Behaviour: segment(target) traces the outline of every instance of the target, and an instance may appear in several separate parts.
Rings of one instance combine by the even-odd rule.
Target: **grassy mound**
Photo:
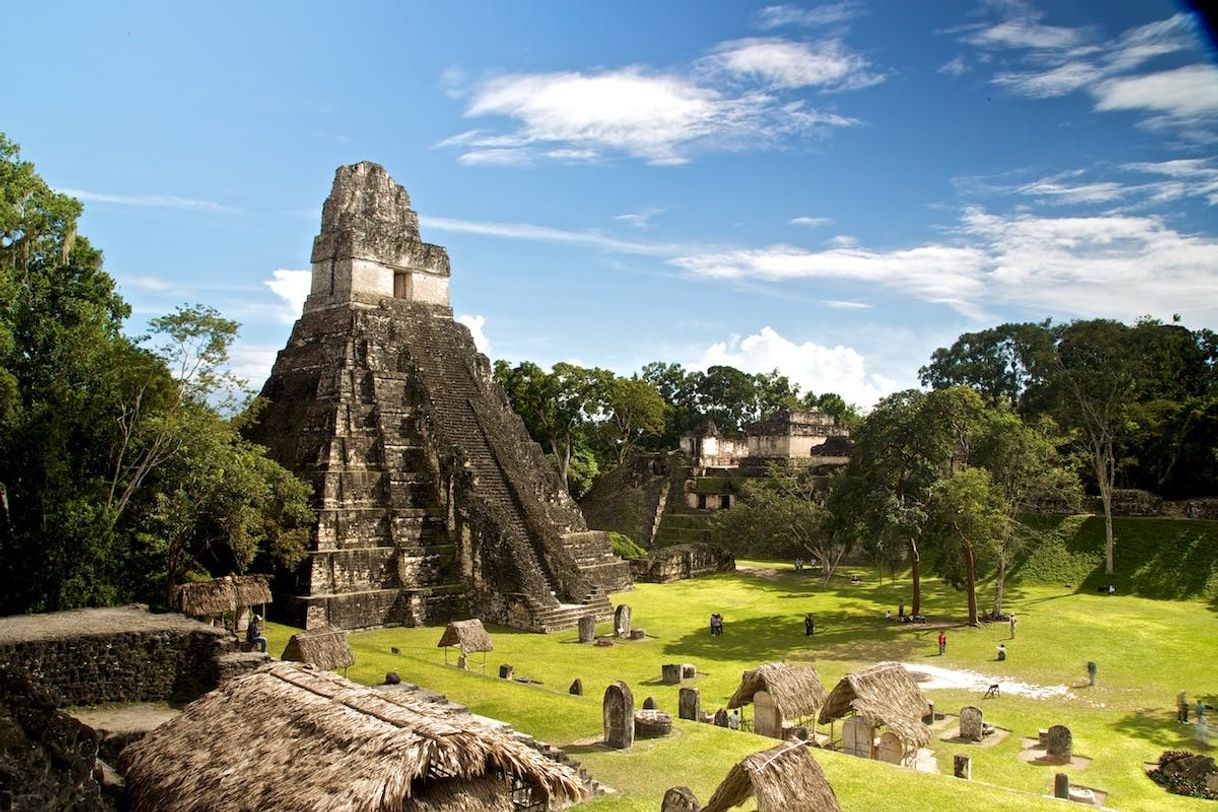
[[[1091,515],[1035,515],[1024,517],[1023,522],[1045,534],[1045,540],[1016,562],[1010,574],[1023,583],[1076,587],[1081,591],[1093,591],[1111,582],[1120,594],[1131,594],[1154,599],[1191,599],[1218,600],[1218,525],[1217,521],[1121,517],[1114,519],[1115,551],[1115,575],[1104,574],[1104,517]]]

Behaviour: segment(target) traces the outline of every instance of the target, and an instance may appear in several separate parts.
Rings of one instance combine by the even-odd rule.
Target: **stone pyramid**
[[[608,592],[630,586],[629,567],[612,553],[606,532],[588,530],[583,516],[492,378],[488,359],[476,351],[468,329],[453,320],[449,299],[450,264],[445,248],[422,242],[408,194],[378,165],[366,162],[338,168],[313,248],[311,294],[261,393],[270,403],[250,438],[268,447],[273,458],[313,483],[318,520],[309,557],[298,573],[278,579],[277,612],[305,629],[327,624],[343,628],[432,624],[469,616],[536,632],[572,627],[583,614],[609,615]]]

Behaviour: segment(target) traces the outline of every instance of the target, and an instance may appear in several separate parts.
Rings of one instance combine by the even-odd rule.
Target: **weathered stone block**
[[[679,699],[678,716],[682,719],[698,721],[700,712],[700,690],[696,688],[681,688],[679,692]]]
[[[592,642],[595,638],[596,617],[593,615],[586,615],[580,618],[578,627],[579,639],[579,643],[585,643]]]
[[[614,613],[614,623],[615,635],[621,637],[628,637],[631,632],[632,611],[629,605],[623,604],[616,607]]]
[[[636,711],[634,717],[635,735],[640,738],[655,738],[667,736],[671,733],[673,723],[671,715],[666,712],[653,709]]]
[[[625,682],[617,681],[607,687],[603,700],[603,720],[605,745],[617,749],[628,749],[633,745],[635,734],[633,694]]]
[[[687,787],[682,786],[671,788],[667,790],[662,801],[661,812],[700,812],[701,806],[693,792]]]
[[[959,734],[962,739],[975,742],[980,742],[984,735],[983,712],[975,706],[963,706],[960,712]]]
[[[955,777],[967,780],[971,780],[971,757],[963,754],[955,754],[953,760],[953,773]]]
[[[1072,733],[1068,727],[1061,725],[1054,725],[1047,730],[1045,747],[1047,757],[1067,761],[1072,758]]]

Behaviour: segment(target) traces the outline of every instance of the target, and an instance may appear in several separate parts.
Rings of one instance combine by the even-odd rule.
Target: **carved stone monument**
[[[629,566],[613,555],[606,532],[589,531],[580,511],[493,379],[488,359],[476,351],[469,329],[453,320],[449,301],[450,263],[444,248],[423,242],[408,194],[378,165],[366,162],[338,168],[313,247],[311,293],[260,394],[269,403],[259,422],[247,430],[248,438],[268,448],[268,455],[312,484],[317,517],[308,557],[274,600],[294,625],[310,629],[327,624],[341,628],[434,624],[470,615],[517,628],[543,632],[573,627],[585,613],[609,617],[608,593],[629,585]]]
[[[1054,779],[1054,798],[1070,800],[1070,782],[1069,775],[1065,773],[1056,773]]]
[[[1048,729],[1045,739],[1046,756],[1051,759],[1068,761],[1073,757],[1072,746],[1072,733],[1068,727],[1061,725],[1054,725]]]
[[[607,746],[616,749],[628,749],[633,745],[635,734],[634,704],[632,692],[624,682],[618,681],[607,686],[603,700],[604,741]]]
[[[701,806],[693,792],[687,786],[669,788],[662,799],[661,812],[700,812]]]
[[[680,684],[682,680],[682,664],[668,663],[661,666],[661,680],[663,684]]]
[[[642,705],[642,709],[647,710],[656,710],[656,701],[654,697],[648,695],[645,699]]]
[[[720,708],[715,713],[713,719],[714,725],[725,728],[729,726],[729,715],[726,708]]]
[[[657,738],[666,736],[671,733],[673,723],[671,715],[666,712],[653,709],[645,709],[634,713],[635,725],[635,735],[640,738]]]
[[[953,771],[955,777],[967,780],[971,780],[971,757],[963,754],[955,754],[953,761]]]
[[[595,633],[596,619],[595,615],[584,615],[579,620],[578,625],[579,643],[586,643],[592,642],[595,638]]]
[[[965,706],[960,709],[959,734],[960,738],[968,741],[979,742],[984,738],[983,712],[975,706]]]
[[[696,688],[681,688],[679,692],[679,698],[678,715],[680,719],[692,720],[696,721],[699,719],[700,707],[700,690]]]
[[[623,604],[616,607],[614,611],[614,623],[615,635],[621,637],[629,637],[631,630],[632,611],[629,605]]]
[[[691,664],[681,664],[681,680],[696,679],[696,667]]]
[[[583,696],[584,694],[582,680],[576,677],[569,688],[569,694],[577,696]]]
[[[499,678],[501,679],[510,680],[513,675],[513,666],[510,664],[501,664],[499,668]]]

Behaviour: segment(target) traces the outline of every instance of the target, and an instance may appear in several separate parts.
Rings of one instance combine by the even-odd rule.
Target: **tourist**
[[[885,620],[887,621],[891,621],[892,619],[892,615],[890,610],[885,610]]]
[[[1007,657],[1007,652],[1004,644],[999,644],[997,648],[997,661],[1005,661]]]
[[[1199,699],[1196,704],[1196,720],[1195,725],[1196,737],[1198,745],[1202,747],[1208,747],[1208,731],[1204,711],[1207,706]]]
[[[903,600],[899,602],[898,613],[898,617],[901,622],[904,622],[905,616],[905,612]]]
[[[804,618],[805,636],[813,636],[815,629],[815,621],[812,613],[807,613]]]
[[[716,635],[716,620],[717,616],[714,612],[710,616],[709,626],[711,635],[714,636]]]
[[[944,656],[947,642],[947,637],[944,631],[940,631],[938,638],[938,652],[940,656]]]
[[[1187,724],[1189,720],[1189,704],[1186,691],[1181,690],[1178,695],[1177,699],[1178,713],[1178,721]]]
[[[1098,667],[1096,661],[1088,661],[1086,667],[1088,675],[1090,688],[1095,686]]]
[[[739,730],[740,724],[739,710],[735,708],[730,715],[728,721],[728,725],[731,730]]]
[[[247,643],[258,646],[260,651],[264,653],[267,651],[268,639],[263,635],[262,622],[262,616],[255,614],[248,625],[246,637]]]
[[[1014,639],[1016,635],[1016,630],[1017,620],[1015,614],[1012,613],[1009,618],[1010,636],[1011,639]]]
[[[856,574],[851,576],[850,582],[852,585],[856,585],[861,584],[862,580],[861,577]]]
[[[1107,595],[1114,595],[1116,591],[1114,585],[1109,584],[1107,588]]]

